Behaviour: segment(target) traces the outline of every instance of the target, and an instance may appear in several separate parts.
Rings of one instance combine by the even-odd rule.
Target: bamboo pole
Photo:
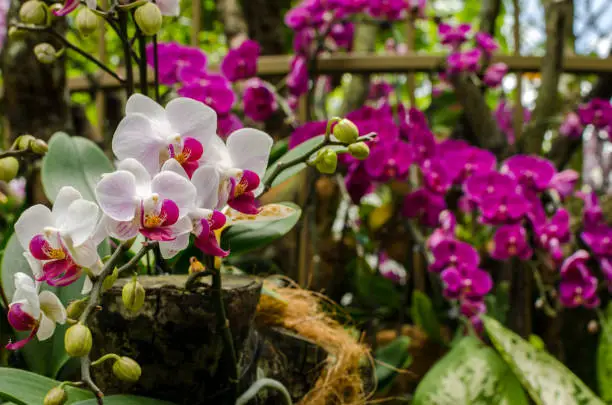
[[[514,134],[516,142],[520,139],[522,132],[524,115],[522,101],[522,87],[523,81],[521,72],[516,72],[516,84],[515,101],[513,121]],[[514,54],[516,57],[520,57],[521,36],[520,29],[520,0],[513,0],[514,10],[514,24],[513,28],[514,46]]]
[[[191,35],[191,46],[199,47],[199,34],[201,30],[202,6],[202,0],[192,0],[192,12]]]

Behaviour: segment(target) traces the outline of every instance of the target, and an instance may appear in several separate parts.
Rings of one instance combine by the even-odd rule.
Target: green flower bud
[[[67,317],[75,320],[80,318],[81,315],[85,309],[87,305],[88,300],[86,299],[81,299],[79,300],[75,300],[69,303],[70,304],[66,307]]]
[[[78,13],[75,20],[75,24],[81,35],[86,37],[93,33],[97,30],[99,23],[99,18],[92,10],[87,7],[83,7]]]
[[[20,29],[14,26],[11,26],[8,31],[8,34],[9,38],[15,41],[21,40],[27,37],[28,33],[28,31],[23,29]]]
[[[114,284],[118,278],[119,275],[117,266],[115,267],[112,273],[108,276],[107,276],[103,282],[102,288],[103,292],[108,291]]]
[[[335,137],[341,142],[347,144],[351,144],[355,142],[359,136],[359,131],[356,125],[351,121],[347,119],[342,119],[334,126],[332,132]]]
[[[129,382],[134,382],[138,381],[141,375],[141,368],[138,363],[134,360],[128,357],[123,356],[118,359],[113,365],[112,369],[115,376],[122,381]]]
[[[49,64],[53,63],[57,60],[58,54],[55,48],[51,44],[47,43],[38,43],[34,48],[34,53],[36,57],[39,62],[45,64]]]
[[[68,328],[65,334],[65,349],[68,355],[72,357],[81,357],[85,356],[90,352],[92,345],[92,335],[89,328],[81,323],[78,323]]]
[[[35,141],[36,139],[35,137],[29,134],[25,134],[20,136],[14,141],[13,146],[15,149],[25,151],[23,150],[27,150],[31,148],[31,142]]]
[[[145,290],[143,286],[134,278],[131,282],[127,283],[123,288],[122,293],[122,300],[126,309],[132,312],[136,312],[140,310],[144,304],[145,298]]]
[[[161,28],[162,22],[162,16],[161,12],[156,4],[149,2],[141,6],[136,9],[134,17],[137,24],[140,29],[144,34],[148,36],[152,36],[158,33]]]
[[[369,156],[370,150],[367,144],[363,142],[357,142],[348,146],[348,150],[351,156],[355,157],[356,159],[363,160],[367,158]]]
[[[66,403],[68,399],[67,394],[65,390],[59,386],[53,388],[48,392],[44,398],[43,405],[62,405]]]
[[[34,141],[30,142],[30,147],[32,151],[33,152],[39,155],[45,155],[48,150],[48,144],[44,141],[40,139],[35,139]]]
[[[331,149],[322,149],[319,153],[316,159],[315,158],[316,166],[317,170],[322,173],[329,174],[333,174],[336,170],[337,164],[338,158],[337,160],[337,155],[335,151]]]
[[[0,180],[7,182],[13,179],[17,176],[19,169],[19,164],[18,160],[14,157],[8,157],[0,159]]]
[[[19,11],[19,16],[21,21],[26,24],[41,25],[46,25],[48,20],[49,12],[47,5],[43,1],[37,0],[29,0],[23,3]]]

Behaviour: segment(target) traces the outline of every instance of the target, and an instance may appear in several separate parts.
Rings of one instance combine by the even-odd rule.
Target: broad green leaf
[[[61,188],[65,186],[71,186],[77,189],[86,200],[95,201],[95,185],[104,173],[112,172],[114,168],[111,162],[100,148],[91,141],[81,137],[72,137],[59,131],[51,137],[49,144],[49,149],[43,160],[41,174],[43,187],[48,200],[53,201]]]
[[[390,343],[376,350],[375,357],[376,364],[375,375],[377,383],[377,392],[384,392],[390,387],[398,374],[398,369],[404,369],[410,366],[413,360],[408,350],[410,345],[410,338],[405,336],[401,336]]]
[[[41,405],[44,397],[49,390],[58,385],[60,382],[34,373],[18,369],[1,367],[0,370],[0,398],[11,401],[19,405]],[[65,387],[68,396],[68,400],[67,404],[72,404],[92,398],[94,396],[88,391],[72,387]]]
[[[289,232],[295,225],[298,221],[301,214],[301,210],[297,205],[287,202],[277,204],[270,204],[264,207],[261,213],[255,216],[240,214],[229,214],[231,221],[231,225],[222,233],[221,240],[221,245],[225,248],[229,248],[232,254],[239,254],[262,247],[280,238]]]
[[[528,405],[528,400],[519,382],[510,369],[495,351],[474,337],[464,337],[457,345],[430,369],[418,386],[413,399],[412,405],[461,405],[465,404],[474,405]]]
[[[137,396],[125,395],[112,395],[104,398],[104,404],[107,405],[175,405],[174,403],[161,400]],[[73,404],[74,405],[97,405],[96,399],[89,399],[91,400],[80,401]]]
[[[602,322],[597,351],[597,377],[599,392],[603,400],[607,403],[612,403],[612,303],[609,303],[606,309],[604,322]]]
[[[52,338],[42,342],[35,339],[26,345],[21,351],[30,370],[49,377],[55,377],[60,370],[69,359],[69,356],[65,353],[63,341],[66,325],[58,325]],[[13,234],[7,244],[0,265],[2,285],[10,302],[14,293],[14,273],[21,272],[32,276],[31,270],[23,255],[23,250],[15,234]],[[59,288],[53,287],[43,284],[41,288],[55,293],[64,305],[77,298],[81,297],[81,293],[84,277],[80,279],[71,285]],[[17,332],[17,339],[24,339],[29,332]]]
[[[431,301],[427,295],[420,291],[414,291],[412,297],[411,314],[413,322],[417,325],[432,339],[439,342],[443,342],[440,333],[440,325],[435,312]]]
[[[498,321],[488,317],[483,317],[484,324],[488,335],[498,351],[514,372],[537,405],[600,405],[604,404],[583,382],[561,363],[544,350],[539,350],[516,334],[502,326]]]
[[[401,297],[394,283],[390,280],[381,276],[381,275],[372,271],[367,263],[362,259],[358,259],[355,263],[355,272],[352,278],[358,302],[363,305],[370,308],[379,310],[381,306],[391,308],[395,310],[399,309],[401,305]]]

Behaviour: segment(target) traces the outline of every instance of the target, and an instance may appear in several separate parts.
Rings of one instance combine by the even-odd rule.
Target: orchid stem
[[[138,63],[139,69],[140,91],[143,95],[148,96],[147,64],[146,46],[147,38],[137,26],[137,37],[139,45],[139,59]]]
[[[160,94],[159,81],[159,68],[158,45],[158,39],[157,35],[153,35],[153,53],[154,75],[154,89],[155,99],[158,104],[161,100]]]
[[[119,11],[118,15],[119,19],[119,27],[121,32],[121,36],[125,39],[122,42],[123,45],[124,61],[126,71],[126,75],[125,86],[128,99],[134,92],[134,82],[132,60],[132,49],[129,42],[128,27],[128,16],[127,12],[123,12]]]

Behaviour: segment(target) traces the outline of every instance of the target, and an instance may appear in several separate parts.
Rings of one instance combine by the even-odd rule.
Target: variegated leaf
[[[583,382],[561,363],[545,351],[538,349],[513,332],[505,328],[497,321],[488,317],[483,317],[485,327],[488,335],[503,358],[512,369],[537,405],[604,405],[603,401],[596,396]]]
[[[601,332],[597,352],[597,377],[599,389],[599,393],[604,401],[609,404],[612,403],[612,302],[607,307],[603,324],[601,326]]]

